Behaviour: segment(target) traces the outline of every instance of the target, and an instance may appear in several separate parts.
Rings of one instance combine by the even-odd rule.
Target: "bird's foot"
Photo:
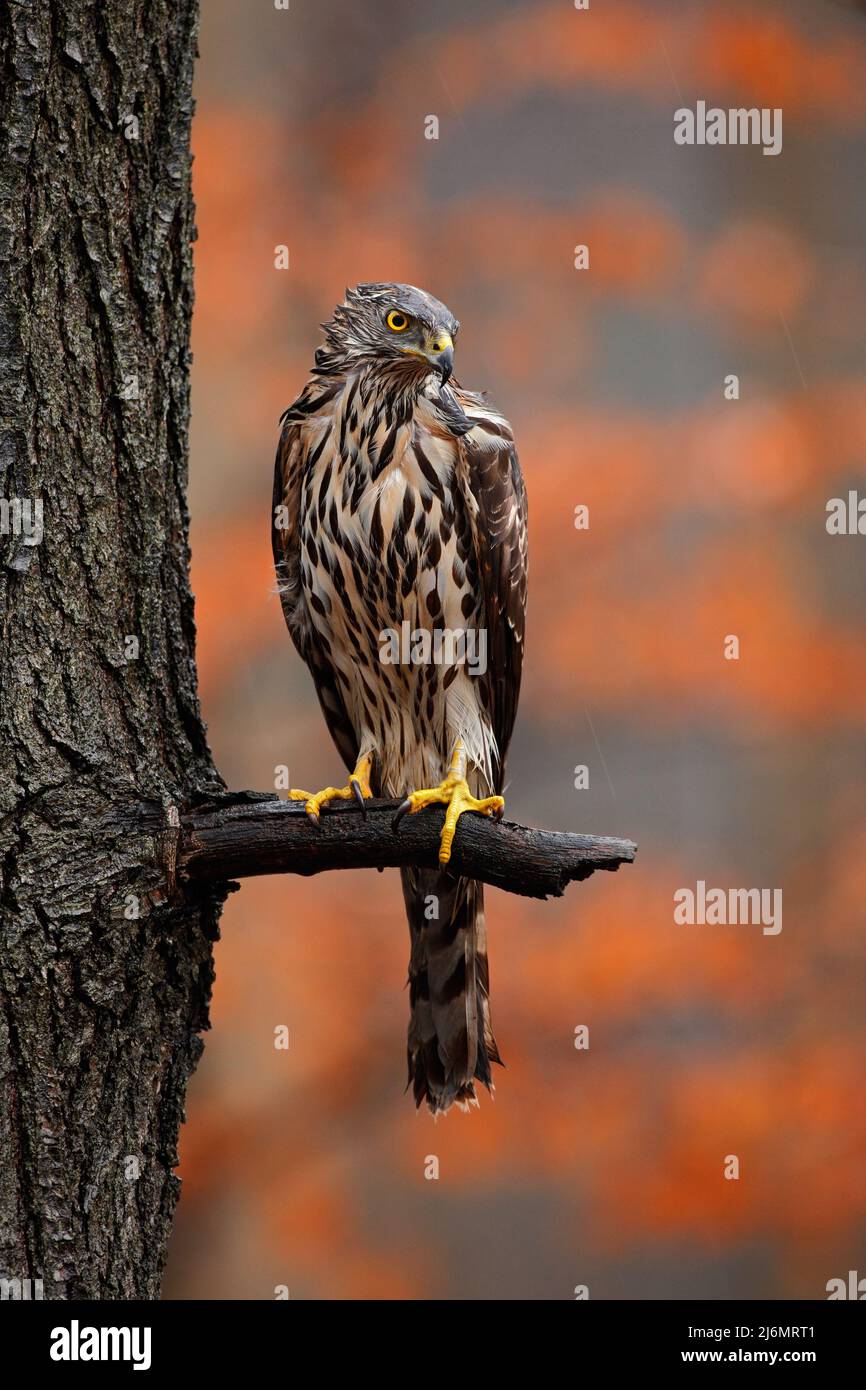
[[[504,799],[500,794],[478,799],[470,791],[456,753],[450,771],[442,783],[436,788],[412,791],[400,805],[393,819],[392,826],[396,832],[405,814],[414,814],[426,807],[435,804],[445,804],[447,808],[439,849],[439,863],[444,866],[449,862],[454,838],[459,818],[467,810],[501,819],[504,809]]]
[[[318,825],[322,809],[330,800],[350,800],[354,798],[359,804],[363,815],[366,816],[365,800],[371,798],[370,778],[372,758],[367,754],[359,760],[347,785],[340,788],[328,787],[316,793],[311,793],[301,789],[291,789],[288,793],[288,799],[305,802],[306,814],[313,824]]]

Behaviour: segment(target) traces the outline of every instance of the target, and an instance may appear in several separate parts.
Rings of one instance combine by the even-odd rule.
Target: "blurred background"
[[[488,891],[493,1020],[507,1066],[479,1110],[434,1121],[404,1094],[408,937],[396,873],[250,880],[226,904],[207,1050],[191,1087],[181,1146],[183,1190],[164,1292],[168,1298],[270,1298],[281,1284],[296,1298],[569,1299],[582,1283],[593,1297],[824,1298],[827,1279],[866,1269],[866,1082],[863,953],[866,882],[866,668],[863,537],[827,535],[826,501],[866,487],[866,179],[866,15],[839,0],[574,4],[569,0],[292,0],[287,12],[267,1],[205,0],[194,137],[198,217],[191,513],[202,701],[217,764],[231,787],[273,789],[275,764],[288,764],[293,785],[322,787],[342,770],[273,593],[268,518],[278,415],[302,388],[323,320],[349,283],[394,278],[427,287],[461,318],[457,376],[490,392],[514,424],[530,499],[530,606],[522,703],[509,762],[508,815],[523,822],[637,839],[637,864],[572,887],[565,899],[543,904]],[[783,107],[783,151],[674,145],[673,110],[702,99],[710,105]],[[782,888],[784,927],[674,925],[673,893],[701,878],[711,886]],[[590,1050],[574,1050],[574,1028],[589,1026]],[[722,1176],[728,1154],[740,1157],[740,1181]],[[590,269],[574,269],[575,245],[589,246]],[[740,660],[723,659],[727,635],[739,636]],[[728,374],[740,377],[739,400],[723,397]],[[439,1181],[424,1179],[426,1156],[439,1157]],[[427,116],[439,116],[439,140],[424,139]],[[278,1026],[289,1028],[289,1051],[273,1048]],[[589,506],[589,530],[574,527],[578,505]],[[274,268],[279,245],[289,247],[289,270]]]

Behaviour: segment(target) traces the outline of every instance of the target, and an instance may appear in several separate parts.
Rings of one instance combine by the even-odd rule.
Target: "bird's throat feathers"
[[[296,401],[286,411],[282,422],[292,421],[304,424],[309,434],[308,468],[328,456],[335,462],[352,465],[353,472],[376,478],[391,464],[397,464],[416,430],[436,440],[456,442],[478,423],[466,411],[460,397],[467,399],[456,382],[443,386],[433,372],[396,370],[393,364],[365,364],[343,374],[320,375],[315,372]]]

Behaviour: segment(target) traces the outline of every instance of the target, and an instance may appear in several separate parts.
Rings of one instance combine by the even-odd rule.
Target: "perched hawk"
[[[438,802],[447,805],[437,870],[401,870],[411,938],[408,1065],[417,1106],[424,1099],[433,1113],[475,1100],[474,1078],[492,1090],[490,1063],[501,1062],[491,1028],[482,884],[452,875],[447,868],[458,818],[465,810],[501,816],[505,757],[513,729],[521,678],[527,567],[526,496],[510,425],[483,395],[463,390],[451,375],[458,322],[444,305],[416,287],[375,282],[352,289],[326,325],[309,382],[284,415],[275,465],[273,547],[283,610],[293,641],[311,671],[328,728],[350,774],[348,786],[293,792],[316,823],[327,801],[376,795],[405,797],[395,819]],[[393,633],[414,643],[394,656]]]

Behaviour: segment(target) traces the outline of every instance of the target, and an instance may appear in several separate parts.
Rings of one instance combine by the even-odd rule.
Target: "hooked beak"
[[[452,336],[443,328],[430,334],[426,339],[424,345],[425,355],[432,366],[439,372],[441,384],[445,385],[452,374],[454,358],[454,348]]]
[[[439,371],[441,382],[443,386],[447,383],[453,371],[454,353],[453,346],[450,345],[437,354],[433,359],[434,364]]]
[[[426,362],[439,373],[441,384],[445,385],[452,375],[454,358],[454,348],[452,336],[445,330],[426,335],[421,347],[408,347],[401,349],[407,354]]]

